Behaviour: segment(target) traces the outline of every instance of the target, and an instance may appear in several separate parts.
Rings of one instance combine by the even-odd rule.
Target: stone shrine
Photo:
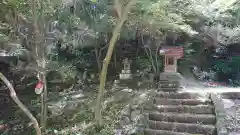
[[[177,73],[177,60],[183,57],[183,52],[184,52],[182,47],[176,46],[172,47],[174,46],[165,46],[163,47],[162,47],[160,51],[160,55],[164,55],[164,72],[168,72],[169,74],[169,72],[173,73]]]

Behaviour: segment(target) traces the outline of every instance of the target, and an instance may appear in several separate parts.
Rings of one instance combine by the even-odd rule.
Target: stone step
[[[227,99],[240,99],[240,92],[230,92],[228,93],[223,93],[221,94],[222,98]]]
[[[214,112],[214,107],[211,105],[198,105],[194,106],[182,105],[159,105],[157,106],[148,106],[144,107],[144,110],[159,112],[170,112],[185,113],[202,114],[213,114]]]
[[[178,132],[185,132],[195,134],[201,134],[210,135],[214,135],[216,131],[215,126],[211,125],[194,124],[190,123],[192,124],[184,123],[169,122],[165,122],[155,121],[149,120],[148,123],[149,123],[148,127],[152,129],[163,130],[168,130]]]
[[[202,100],[198,99],[168,99],[158,98],[154,98],[154,99],[153,103],[157,105],[186,105],[193,106],[203,104],[207,105],[205,104],[211,104],[211,100],[207,99]]]
[[[169,92],[158,92],[157,94],[156,92],[156,97],[160,98],[164,98],[177,99],[196,99],[200,97],[203,97],[199,94],[195,94],[187,93],[183,93]]]
[[[171,83],[159,83],[159,87],[163,87],[161,88],[168,87],[179,87],[180,85],[181,84]]]
[[[193,123],[210,124],[215,124],[216,120],[214,115],[208,114],[197,114],[181,113],[171,113],[167,112],[169,113],[150,113],[149,116],[149,120],[160,121],[172,122],[187,123]]]
[[[159,86],[158,84],[158,88],[163,91],[170,92],[178,92],[175,90],[182,90],[178,87],[171,87],[165,86],[167,87],[163,86]]]
[[[181,88],[163,88],[159,87],[158,90],[158,91],[171,92],[176,92]]]
[[[194,134],[183,132],[177,132],[165,130],[157,130],[149,129],[145,129],[144,134],[145,135],[205,135],[203,134]]]
[[[169,83],[174,84],[180,84],[180,82],[179,81],[175,81],[165,80],[160,80],[159,83],[164,84],[171,84]]]

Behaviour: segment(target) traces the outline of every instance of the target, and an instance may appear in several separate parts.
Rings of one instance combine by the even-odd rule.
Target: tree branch
[[[15,90],[9,80],[0,72],[0,78],[5,84],[8,88],[10,92],[10,95],[11,97],[14,101],[19,107],[27,116],[32,122],[36,131],[36,133],[37,135],[41,135],[41,130],[37,121],[37,120],[27,108],[18,98],[16,94]]]
[[[119,2],[119,0],[115,0],[114,3],[114,7],[117,13],[118,20],[120,17],[121,19],[122,14],[122,10],[121,5]]]

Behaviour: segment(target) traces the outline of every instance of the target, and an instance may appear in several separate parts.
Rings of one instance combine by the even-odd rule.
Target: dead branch
[[[0,72],[0,78],[5,84],[8,88],[10,92],[10,95],[11,97],[14,101],[19,107],[27,116],[32,122],[36,131],[36,133],[37,135],[41,135],[41,130],[40,128],[37,120],[27,108],[18,98],[16,94],[15,90],[9,80]]]

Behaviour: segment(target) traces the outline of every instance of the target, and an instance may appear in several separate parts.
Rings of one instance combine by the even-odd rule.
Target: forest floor
[[[102,111],[104,122],[104,128],[100,129],[97,128],[94,123],[94,110],[96,97],[98,89],[98,85],[96,84],[87,85],[83,88],[76,87],[70,90],[64,91],[57,94],[53,92],[49,92],[49,97],[51,97],[48,103],[49,109],[48,128],[46,134],[47,135],[115,135],[119,132],[131,133],[137,131],[135,123],[139,118],[140,114],[139,110],[135,109],[145,101],[147,97],[147,93],[152,90],[150,88],[140,89],[136,89],[118,88],[114,87],[113,82],[108,82],[106,86],[106,92],[104,100],[102,104]],[[229,131],[233,135],[239,135],[233,133],[240,132],[240,100],[236,99],[233,100],[229,99],[223,99],[224,107],[228,115],[225,120],[229,122],[227,126]],[[16,135],[20,135],[24,133],[24,135],[32,135],[32,128],[28,126],[29,122],[28,120],[21,111],[18,111],[14,105],[15,110],[14,114],[11,119],[18,122],[14,123],[10,130],[6,131],[1,135],[9,135],[14,133]],[[185,80],[188,85],[185,87],[184,91],[199,92],[203,92],[203,88],[207,92],[211,88],[204,88],[203,84],[195,79],[190,77],[184,77],[188,79]],[[29,107],[38,118],[40,113],[37,113],[39,109],[39,104],[38,99],[32,99],[35,101],[28,105]],[[122,115],[130,117],[122,119]],[[8,121],[3,122],[4,125],[10,122]],[[227,89],[225,88],[215,88],[215,90],[220,89]],[[116,129],[125,128],[120,131]],[[230,91],[231,88],[226,88]],[[32,100],[28,100],[27,102]]]

